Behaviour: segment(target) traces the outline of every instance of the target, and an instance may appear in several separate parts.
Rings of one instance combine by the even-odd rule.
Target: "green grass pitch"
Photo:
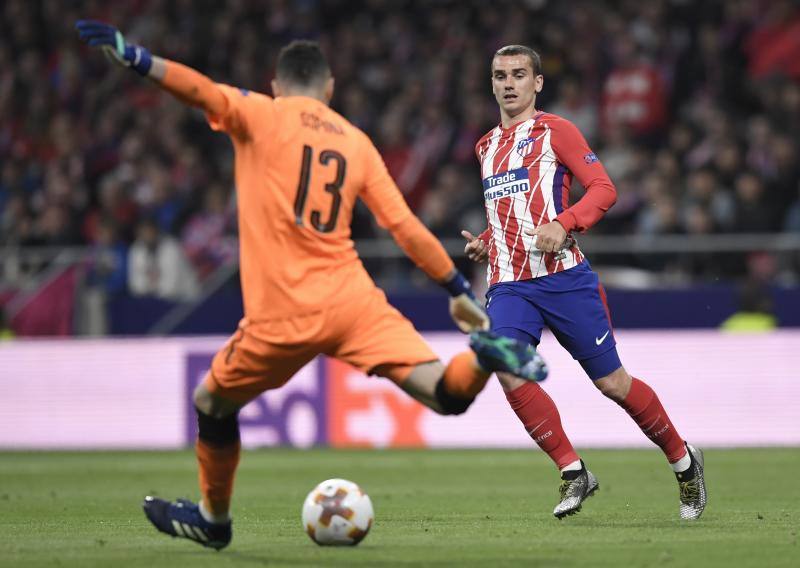
[[[148,566],[240,566],[557,566],[561,567],[682,566],[800,566],[798,535],[800,528],[800,449],[714,450],[705,452],[710,504],[700,521],[688,523],[677,520],[677,486],[659,451],[586,451],[581,454],[600,480],[600,490],[577,515],[558,522],[551,514],[557,495],[558,476],[548,460],[539,451],[401,451],[269,450],[245,451],[238,475],[234,505],[234,540],[229,548],[219,553],[157,533],[146,521],[139,504],[144,494],[197,499],[195,461],[191,452],[37,453],[0,453],[0,566]],[[332,476],[358,481],[373,499],[377,520],[367,539],[355,548],[322,548],[312,543],[300,526],[300,506],[306,494],[316,483]]]

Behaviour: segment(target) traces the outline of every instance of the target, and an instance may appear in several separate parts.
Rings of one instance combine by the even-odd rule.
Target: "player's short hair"
[[[502,56],[525,55],[530,59],[531,65],[534,75],[542,75],[542,66],[541,59],[538,53],[530,47],[522,45],[507,45],[497,50],[493,57]]]
[[[317,42],[308,40],[294,40],[280,50],[276,66],[276,79],[280,81],[303,87],[318,85],[331,75],[330,67]]]

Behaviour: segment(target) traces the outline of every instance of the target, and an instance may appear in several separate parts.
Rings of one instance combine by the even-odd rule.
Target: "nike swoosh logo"
[[[609,329],[604,335],[598,338],[596,336],[595,341],[597,346],[601,345],[604,342],[610,331]]]

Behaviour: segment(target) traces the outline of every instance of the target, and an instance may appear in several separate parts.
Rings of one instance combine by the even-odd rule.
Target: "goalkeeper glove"
[[[122,66],[131,68],[143,76],[147,76],[152,65],[152,56],[148,50],[138,45],[126,43],[123,35],[117,28],[104,23],[92,20],[77,20],[75,27],[79,33],[79,37],[91,47],[100,47],[109,59]]]
[[[490,320],[484,309],[478,303],[466,278],[460,272],[456,271],[455,275],[441,285],[450,293],[449,310],[452,318],[460,330],[465,333],[482,330],[488,330],[490,326]]]

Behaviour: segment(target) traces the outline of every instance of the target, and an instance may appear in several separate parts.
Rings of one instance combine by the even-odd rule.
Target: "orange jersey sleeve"
[[[165,74],[160,83],[162,87],[184,103],[204,109],[208,112],[220,114],[225,112],[227,105],[227,99],[214,82],[203,74],[185,65],[165,59],[166,69]]]
[[[416,216],[412,214],[392,231],[393,238],[410,259],[431,278],[440,283],[445,281],[451,274],[455,267],[453,262],[438,239],[428,230]]]
[[[439,241],[410,210],[399,189],[389,174],[384,162],[374,145],[365,136],[365,182],[360,196],[377,219],[381,227],[389,230],[397,243],[410,259],[431,278],[438,282],[445,280],[454,268],[454,264]]]
[[[363,160],[365,171],[364,183],[360,196],[377,219],[380,226],[391,231],[396,226],[413,214],[404,199],[399,189],[390,175],[381,156],[370,140],[364,134],[363,141],[364,145]]]
[[[214,84],[226,103],[217,110],[206,110],[206,119],[213,130],[225,132],[237,141],[244,141],[251,142],[257,136],[262,136],[271,132],[275,122],[274,118],[275,110],[274,99],[266,95],[222,84]]]

